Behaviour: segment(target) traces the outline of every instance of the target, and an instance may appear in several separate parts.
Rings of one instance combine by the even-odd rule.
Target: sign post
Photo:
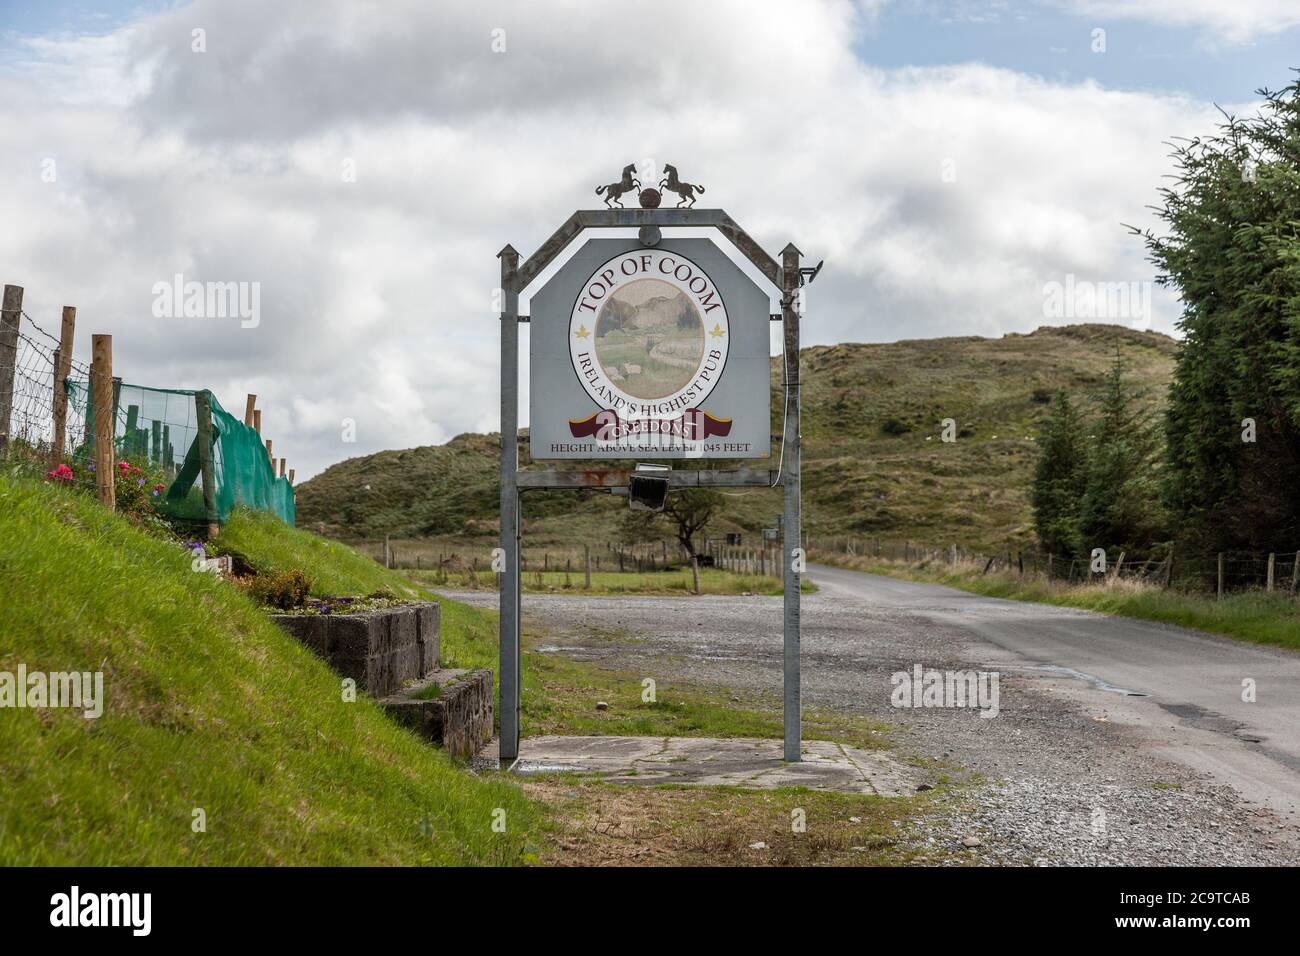
[[[784,605],[783,642],[784,758],[800,760],[800,584],[805,560],[800,546],[799,343],[800,252],[788,244],[779,264],[721,209],[692,209],[699,186],[681,181],[673,167],[660,185],[682,197],[677,208],[661,209],[658,189],[640,188],[640,209],[624,209],[617,197],[640,187],[628,166],[619,182],[604,187],[607,209],[577,211],[523,265],[511,245],[501,250],[501,529],[493,564],[500,581],[500,757],[503,768],[518,759],[520,724],[520,540],[522,495],[529,489],[628,489],[637,482],[666,481],[669,493],[692,488],[784,486]],[[529,322],[530,460],[607,461],[607,467],[518,471],[518,325]],[[784,353],[782,384],[785,417],[779,468],[771,469],[770,321],[782,321]],[[626,468],[626,462],[648,459],[689,460],[758,460],[762,465],[731,470]],[[528,316],[519,315],[520,294],[532,289]],[[780,314],[773,314],[763,280],[780,299]]]
[[[784,505],[783,634],[783,699],[784,759],[791,762],[799,762],[801,750],[800,591],[804,557],[801,546],[800,437],[800,340],[798,300],[801,276],[799,251],[791,242],[783,251],[783,293],[782,298],[784,415],[782,476]]]
[[[500,547],[493,564],[500,568],[499,613],[500,756],[503,767],[518,758],[520,682],[520,501],[517,485],[518,455],[518,290],[516,282],[519,255],[507,244],[500,253],[502,310],[501,319],[501,411],[500,518]]]

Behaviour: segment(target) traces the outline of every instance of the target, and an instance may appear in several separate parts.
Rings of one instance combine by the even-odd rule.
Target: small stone
[[[861,818],[856,816],[851,816],[849,819],[851,823],[857,824],[861,822]]]
[[[966,836],[962,841],[963,845],[967,847],[977,847],[982,845],[982,840],[974,835]]]
[[[766,850],[769,846],[764,842],[759,842],[751,843],[748,847],[752,850]]]
[[[926,784],[921,784],[916,787],[916,792],[924,792],[932,790],[934,788],[930,785]]]
[[[604,711],[608,709],[608,703],[604,701],[598,701],[595,706],[596,710],[600,711]]]

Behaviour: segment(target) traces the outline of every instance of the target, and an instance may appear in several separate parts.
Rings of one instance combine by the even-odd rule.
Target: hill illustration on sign
[[[768,415],[767,296],[708,239],[664,241],[651,248],[629,240],[591,240],[533,300],[533,454],[537,459],[579,457],[768,457]],[[567,363],[558,362],[560,334],[568,340]],[[567,328],[558,312],[567,307]],[[597,252],[614,251],[596,261]]]

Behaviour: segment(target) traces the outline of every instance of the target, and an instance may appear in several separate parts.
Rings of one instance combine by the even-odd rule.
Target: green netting
[[[225,522],[234,508],[239,504],[274,513],[291,526],[296,518],[293,488],[285,477],[277,477],[258,433],[225,411],[210,392],[151,388],[115,382],[113,396],[115,460],[125,460],[160,476],[164,488],[154,499],[155,508],[169,516],[200,522]],[[71,408],[84,409],[84,430],[73,456],[87,465],[94,460],[94,405],[88,381],[68,379],[64,383]]]

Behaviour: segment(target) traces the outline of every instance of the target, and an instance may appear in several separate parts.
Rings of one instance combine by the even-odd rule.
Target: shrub
[[[272,571],[241,580],[241,586],[260,604],[284,610],[300,607],[310,593],[311,583],[307,576],[300,570]]]

